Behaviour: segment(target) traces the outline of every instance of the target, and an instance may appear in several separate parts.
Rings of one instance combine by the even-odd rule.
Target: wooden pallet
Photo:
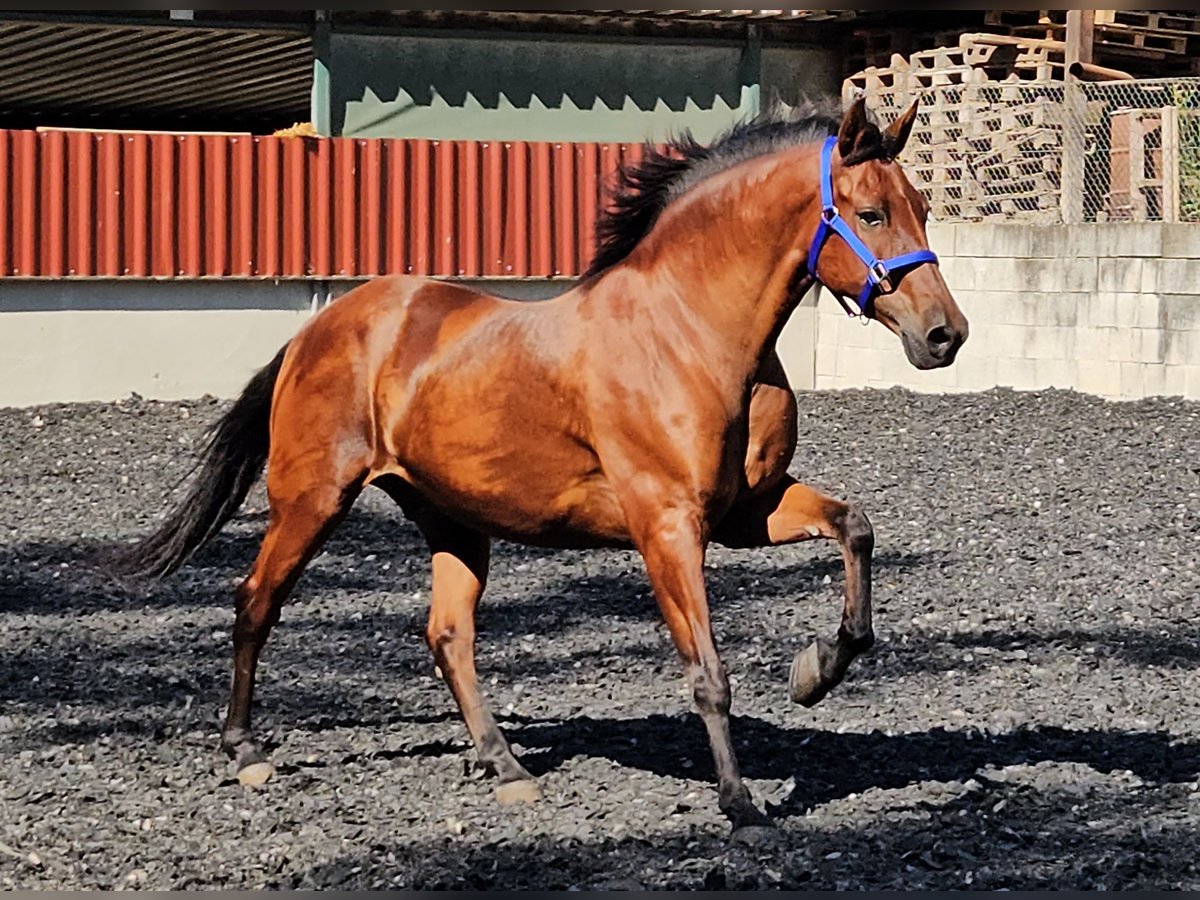
[[[1060,221],[1068,192],[1095,218],[1178,219],[1185,198],[1178,185],[1179,137],[1192,133],[1193,112],[1170,107],[1171,99],[1150,83],[1129,83],[1128,94],[1081,97],[1068,111],[1061,79],[1066,43],[1052,36],[1062,34],[1064,13],[1002,11],[989,16],[1011,30],[1036,26],[1052,37],[963,34],[957,44],[891,58],[887,65],[867,68],[845,80],[844,89],[854,94],[866,91],[885,120],[894,117],[916,97],[923,99],[902,161],[914,182],[933,203],[935,217],[974,220],[996,218],[1027,222]],[[1155,60],[1155,76],[1200,67],[1200,29],[1199,14],[1097,12],[1097,59]],[[1063,152],[1082,153],[1081,132],[1067,142],[1068,115],[1075,128],[1086,127],[1089,141],[1104,145],[1111,131],[1113,150],[1090,153],[1080,170],[1064,169]],[[1098,182],[1097,163],[1110,169]]]
[[[1138,50],[1154,53],[1181,56],[1189,53],[1189,47],[1194,47],[1197,36],[1185,34],[1168,33],[1153,29],[1149,29],[1116,23],[1108,25],[1099,25],[1095,27],[1094,50],[1101,53],[1113,48],[1124,50]],[[1047,26],[1047,33],[1055,39],[1065,39],[1066,25],[1054,23]]]
[[[916,95],[923,99],[903,159],[912,180],[932,202],[936,216],[965,219],[1010,218],[1047,222],[1059,215],[1060,171],[1063,137],[1062,100],[1054,94],[1055,75],[1061,75],[1063,51],[1062,42],[963,34],[956,45],[894,58],[887,67],[870,68],[846,80],[847,92],[867,91],[877,109],[899,112]]]
[[[1196,114],[1171,107],[1155,109],[1124,109],[1113,112],[1110,119],[1109,187],[1103,212],[1108,220],[1120,220],[1176,222],[1180,220],[1180,118]]]
[[[847,100],[864,92],[876,97],[898,96],[897,105],[906,105],[911,96],[956,86],[1008,79],[1050,80],[1052,67],[1062,67],[1061,54],[1055,60],[1053,51],[1043,47],[978,43],[971,40],[972,35],[961,35],[959,46],[912,53],[907,59],[895,54],[887,67],[872,66],[850,76],[843,83],[843,97]]]
[[[916,89],[963,84],[984,80],[984,73],[978,72],[978,67],[987,61],[985,55],[971,48],[941,48],[912,54],[908,61],[908,75],[910,89]]]
[[[1097,64],[1131,69],[1132,74],[1144,77],[1200,74],[1200,14],[1184,11],[1096,10],[1095,15],[1094,55]],[[985,26],[995,34],[1033,39],[1061,40],[1065,38],[1066,10],[1002,10],[985,13]]]
[[[1152,11],[1114,10],[1109,12],[1112,24],[1131,26],[1167,34],[1176,34],[1200,36],[1200,14],[1184,11]]]
[[[993,33],[1018,37],[1045,38],[1054,36],[1049,30],[1054,24],[1048,11],[1022,10],[990,10],[985,13],[984,23],[988,30]]]
[[[941,47],[951,47],[956,46],[963,28],[905,29],[881,29],[876,26],[853,30],[848,40],[843,60],[843,78],[870,68],[886,68],[891,65],[892,58],[898,55],[906,58],[913,53]]]
[[[1016,80],[1012,75],[1024,80],[1042,81],[1061,80],[1065,64],[1065,45],[1057,41],[1038,38],[1022,38],[984,33],[965,33],[959,37],[959,46],[971,46],[979,48],[993,48],[992,60],[1005,60],[1008,64],[1010,72],[998,75],[990,74],[991,80],[1004,81]]]
[[[925,98],[905,152],[905,166],[914,183],[928,196],[937,216],[977,220],[994,217],[1041,221],[1058,215],[1058,174],[1062,145],[1062,105],[1036,85],[1049,83],[1055,48],[1027,41],[982,43],[965,34],[960,39],[960,46],[893,59],[890,67],[867,71],[849,80],[859,89],[870,91],[877,107],[899,107],[898,98],[916,94]]]

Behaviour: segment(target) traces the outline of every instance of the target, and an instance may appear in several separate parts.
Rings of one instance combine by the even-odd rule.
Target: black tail
[[[240,507],[265,465],[269,450],[269,421],[273,392],[286,349],[286,344],[271,362],[253,377],[232,407],[218,422],[197,464],[199,471],[187,494],[155,532],[133,545],[117,549],[109,559],[109,567],[119,575],[161,578],[175,571],[199,548],[215,535]]]

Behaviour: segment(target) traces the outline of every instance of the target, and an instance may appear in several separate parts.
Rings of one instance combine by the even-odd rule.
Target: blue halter
[[[836,232],[867,267],[867,279],[857,299],[858,313],[852,310],[841,295],[830,289],[850,316],[873,317],[874,302],[877,295],[892,292],[906,273],[919,265],[939,262],[936,254],[927,249],[910,252],[881,261],[876,258],[840,215],[833,199],[831,160],[837,136],[830,136],[822,148],[820,183],[823,209],[821,219],[809,250],[807,268],[810,275],[820,283],[816,267],[821,250],[831,232]]]

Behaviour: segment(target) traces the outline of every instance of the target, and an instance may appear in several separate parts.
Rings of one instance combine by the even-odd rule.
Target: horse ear
[[[866,102],[865,97],[859,97],[851,105],[844,115],[838,134],[838,148],[843,159],[853,156],[859,147],[861,141],[868,131],[869,123],[866,112]]]
[[[908,139],[915,121],[920,101],[916,99],[911,106],[887,128],[884,133],[885,144],[888,156],[893,159],[900,155]]]

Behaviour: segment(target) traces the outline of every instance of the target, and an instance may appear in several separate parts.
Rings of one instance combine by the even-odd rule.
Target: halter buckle
[[[893,289],[889,270],[882,261],[877,261],[869,267],[871,279],[880,289],[881,293],[890,293]]]

